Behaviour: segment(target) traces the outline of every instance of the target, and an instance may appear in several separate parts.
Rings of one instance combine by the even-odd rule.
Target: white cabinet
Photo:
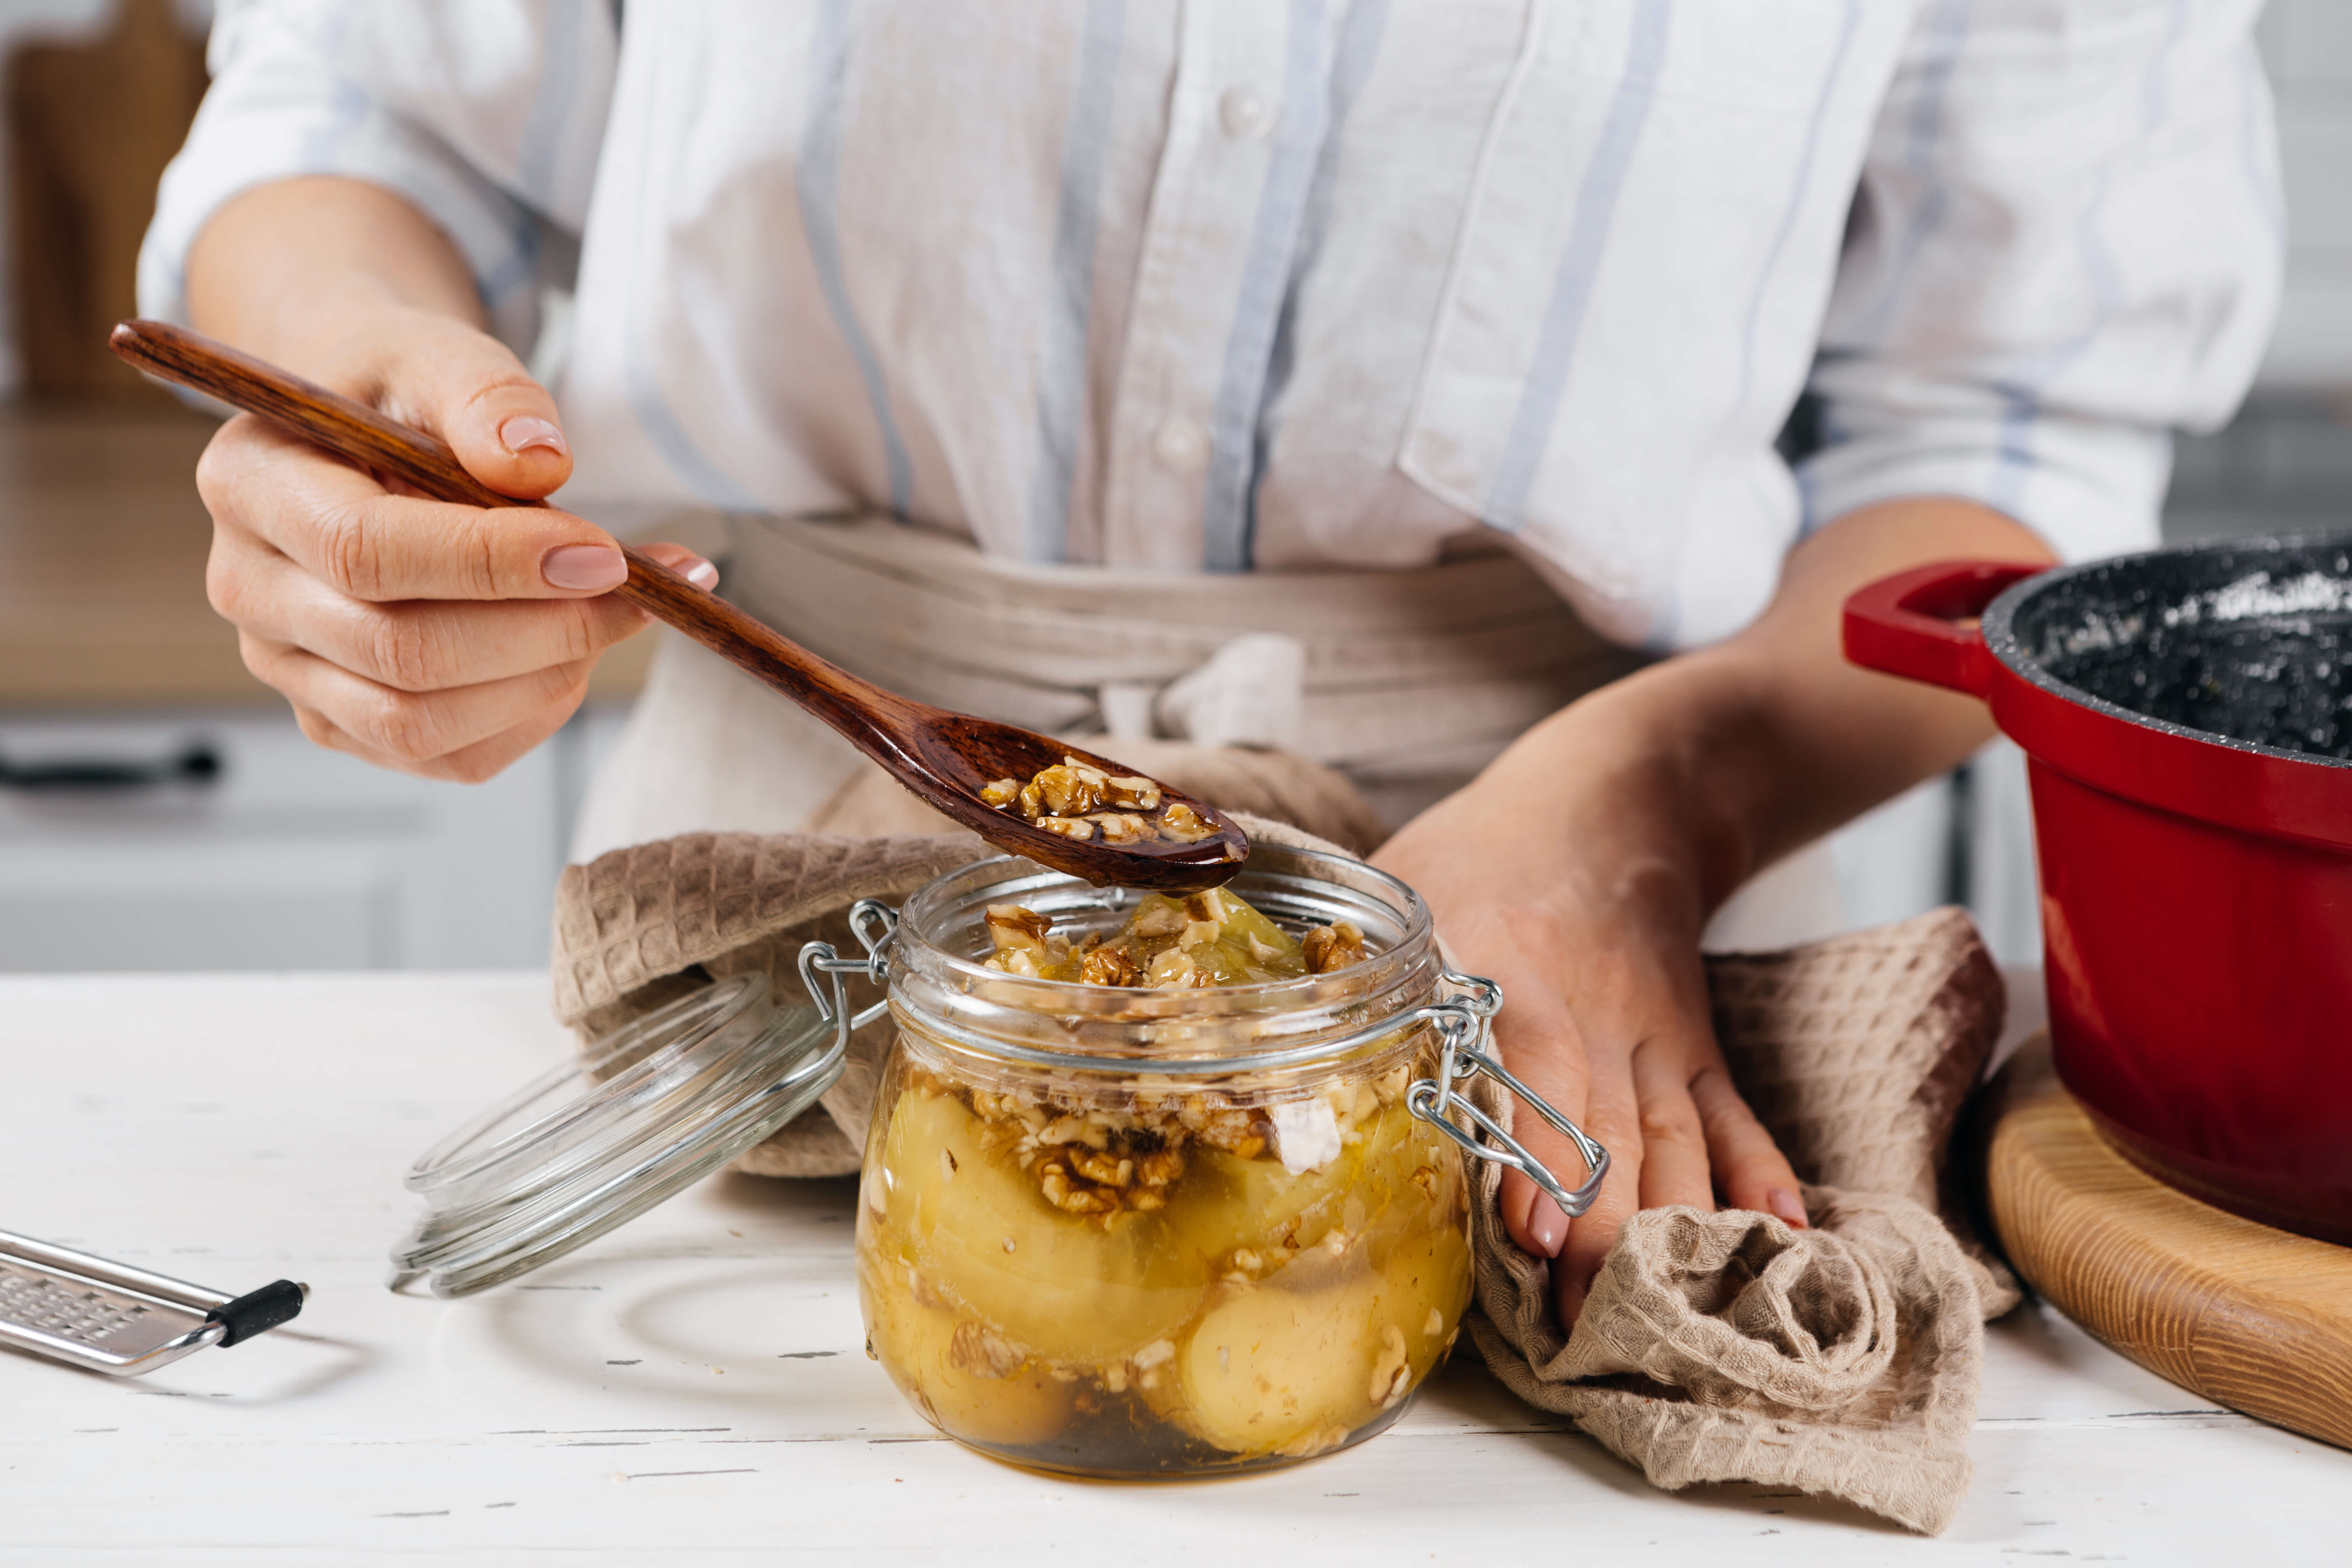
[[[488,784],[469,786],[415,780],[312,747],[283,712],[227,711],[137,718],[0,720],[0,971],[530,967],[546,963],[551,892],[592,753],[614,724],[611,713],[588,714]],[[184,755],[196,746],[218,760],[217,776],[144,784],[42,783],[58,773],[141,769]]]

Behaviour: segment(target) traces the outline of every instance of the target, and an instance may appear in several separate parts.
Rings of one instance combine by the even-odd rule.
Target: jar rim
[[[1349,1054],[1410,1026],[1408,990],[1433,987],[1438,968],[1431,917],[1424,900],[1404,881],[1348,856],[1259,841],[1232,887],[1271,916],[1359,915],[1375,951],[1346,969],[1247,984],[1177,991],[1010,975],[954,950],[955,938],[976,931],[983,906],[1033,894],[1064,910],[1116,911],[1140,893],[1099,889],[1010,855],[977,861],[933,880],[906,900],[891,946],[892,1007],[902,1022],[948,1045],[1023,1064],[1068,1071],[1197,1077],[1305,1067]],[[1219,1048],[1161,1055],[1160,1049],[1225,1029],[1244,1037]],[[1024,1020],[1042,1039],[1019,1039],[1016,1030],[981,1026],[1007,1020]]]
[[[1201,994],[1245,999],[1281,995],[1285,988],[1297,988],[1347,976],[1396,950],[1429,937],[1433,927],[1426,904],[1408,883],[1368,863],[1339,854],[1293,846],[1253,844],[1251,861],[1234,880],[1240,881],[1265,852],[1335,867],[1395,891],[1408,924],[1402,937],[1386,948],[1340,970],[1249,984],[1204,988]],[[1038,868],[1036,863],[1014,855],[985,858],[932,880],[908,898],[900,911],[898,940],[904,942],[912,932],[940,955],[950,967],[975,980],[1003,980],[1005,973],[956,956],[924,934],[922,923],[954,884],[971,873],[991,868]],[[1094,983],[1020,976],[1026,984],[1081,994],[1165,995],[1169,993],[1147,986],[1112,986]],[[1077,879],[1049,871],[1041,878],[1024,876],[1022,880],[1084,886]],[[1110,889],[1105,892],[1118,896],[1130,889]]]

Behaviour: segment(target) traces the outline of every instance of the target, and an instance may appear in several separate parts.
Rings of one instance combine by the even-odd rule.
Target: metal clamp
[[[835,1040],[828,1058],[845,1053],[851,1034],[887,1011],[887,997],[853,1015],[848,1010],[845,979],[855,974],[878,985],[887,984],[887,951],[897,931],[898,912],[881,900],[867,899],[856,901],[849,912],[850,928],[866,952],[862,958],[842,958],[833,944],[818,940],[803,944],[797,964],[802,980],[822,1019],[835,1026]]]
[[[1443,1131],[1472,1157],[1516,1170],[1531,1179],[1570,1219],[1583,1215],[1595,1200],[1611,1162],[1608,1151],[1508,1071],[1486,1048],[1493,1016],[1502,1007],[1502,989],[1494,981],[1449,972],[1441,976],[1444,984],[1466,994],[1426,1010],[1442,1040],[1437,1078],[1415,1080],[1406,1091],[1410,1112]],[[1570,1190],[1527,1148],[1458,1090],[1482,1073],[1491,1076],[1536,1111],[1542,1120],[1573,1142],[1590,1173],[1581,1185]],[[1478,1131],[1467,1131],[1453,1120],[1457,1111]]]

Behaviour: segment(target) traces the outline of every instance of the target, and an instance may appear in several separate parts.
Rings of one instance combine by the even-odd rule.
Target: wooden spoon
[[[1095,884],[1182,892],[1221,885],[1235,874],[1249,852],[1243,831],[1213,809],[1162,784],[1161,812],[1180,802],[1196,813],[1213,834],[1192,843],[1156,839],[1118,845],[1049,832],[980,798],[983,786],[1008,778],[1024,783],[1068,757],[1118,776],[1131,770],[1050,737],[912,700],[885,690],[805,650],[762,623],[625,544],[629,577],[614,592],[769,684],[837,731],[929,805],[1006,850]],[[435,499],[478,507],[538,507],[546,503],[500,495],[472,478],[443,441],[213,340],[167,323],[132,319],[114,327],[110,347],[130,364],[283,426],[332,454],[392,477]]]

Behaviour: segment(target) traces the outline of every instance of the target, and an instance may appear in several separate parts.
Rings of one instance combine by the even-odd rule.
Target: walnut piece
[[[1308,972],[1317,974],[1328,973],[1362,962],[1366,955],[1364,936],[1360,930],[1349,922],[1341,921],[1310,930],[1301,940]]]
[[[1181,908],[1169,900],[1147,900],[1129,921],[1129,931],[1131,935],[1154,938],[1180,934],[1189,923]]]
[[[1150,779],[1139,776],[1111,776],[1106,780],[1105,797],[1108,804],[1145,812],[1156,811],[1161,803],[1162,794],[1160,784]]]
[[[1052,930],[1053,921],[1050,916],[1017,904],[1005,903],[987,905],[984,918],[992,940],[999,950],[1013,947],[1040,947]]]
[[[1051,1159],[1040,1166],[1038,1171],[1041,1191],[1046,1201],[1066,1212],[1075,1215],[1105,1215],[1115,1211],[1121,1205],[1115,1192],[1108,1192],[1086,1183],[1083,1178],[1074,1181],[1067,1162]]]
[[[1076,1172],[1098,1185],[1124,1189],[1130,1185],[1135,1173],[1135,1163],[1132,1159],[1117,1157],[1108,1152],[1089,1149],[1072,1157],[1070,1164]]]
[[[1216,830],[1186,803],[1180,801],[1170,805],[1160,816],[1160,831],[1164,837],[1181,842],[1197,842],[1211,836]]]
[[[957,1323],[950,1343],[948,1359],[952,1365],[983,1378],[1003,1379],[1018,1371],[1027,1359],[1023,1351],[996,1331],[967,1319]]]
[[[1132,814],[1101,813],[1087,819],[1098,829],[1104,841],[1112,844],[1128,844],[1143,842],[1154,837],[1152,827],[1143,816]]]
[[[1140,974],[1131,954],[1125,946],[1108,946],[1089,949],[1080,958],[1080,981],[1089,984],[1107,986],[1134,986],[1139,983]]]
[[[1181,1175],[1184,1168],[1184,1158],[1180,1149],[1164,1148],[1142,1154],[1137,1164],[1137,1180],[1143,1188],[1155,1190],[1165,1188]]]
[[[1183,900],[1184,911],[1190,921],[1223,925],[1231,916],[1241,902],[1221,889],[1211,889],[1187,894]]]

